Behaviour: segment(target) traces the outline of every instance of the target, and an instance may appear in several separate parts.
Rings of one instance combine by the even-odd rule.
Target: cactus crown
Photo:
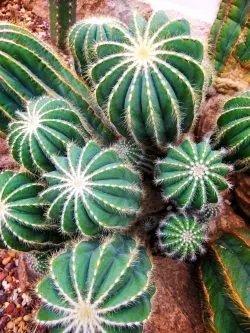
[[[155,181],[163,186],[163,193],[166,199],[174,199],[179,206],[185,208],[189,207],[191,208],[200,210],[210,203],[219,203],[220,199],[220,191],[227,189],[229,185],[225,178],[230,169],[228,165],[222,163],[223,153],[219,151],[212,150],[208,140],[196,144],[190,139],[186,139],[182,144],[176,147],[171,146],[166,157],[158,161],[158,175]]]
[[[95,92],[97,100],[100,105],[107,105],[107,117],[121,135],[128,137],[132,136],[136,143],[143,146],[155,144],[160,150],[164,149],[167,142],[174,141],[179,138],[181,132],[186,132],[193,126],[196,115],[196,110],[200,103],[204,81],[204,73],[201,64],[203,56],[203,46],[199,41],[190,37],[190,27],[186,20],[169,21],[164,12],[157,12],[146,22],[144,18],[135,15],[133,22],[129,28],[125,27],[121,24],[113,25],[113,35],[109,40],[96,43],[96,50],[99,60],[93,64],[90,75],[96,84]]]
[[[141,191],[138,185],[139,179],[138,174],[133,170],[131,166],[124,164],[116,152],[112,149],[103,149],[93,141],[89,141],[87,145],[82,149],[73,145],[67,146],[67,157],[52,157],[56,170],[43,176],[48,180],[49,187],[42,193],[42,197],[47,201],[51,203],[48,213],[49,218],[56,218],[61,217],[61,227],[64,232],[74,232],[77,228],[83,235],[93,235],[98,233],[104,228],[126,228],[134,218],[139,208],[141,196]]]
[[[66,144],[72,140],[80,144],[84,144],[84,130],[81,125],[81,121],[77,112],[72,109],[71,105],[67,101],[60,99],[56,99],[48,97],[42,97],[36,100],[27,102],[27,112],[17,112],[18,119],[10,124],[10,130],[9,141],[12,151],[13,157],[28,170],[34,173],[51,170],[52,166],[50,159],[51,154],[55,154],[65,151]]]
[[[51,327],[56,327],[63,332],[95,333],[100,332],[129,332],[137,333],[142,332],[142,323],[150,316],[150,302],[153,292],[150,287],[150,277],[151,263],[143,247],[137,242],[127,237],[116,235],[101,243],[96,240],[82,241],[53,259],[50,266],[50,274],[39,283],[37,291],[44,303],[44,307],[39,311],[37,317],[38,321]]]

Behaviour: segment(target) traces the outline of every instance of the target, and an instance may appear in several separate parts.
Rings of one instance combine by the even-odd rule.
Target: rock
[[[144,328],[144,333],[204,333],[199,295],[199,292],[195,283],[195,272],[192,265],[186,264],[182,262],[175,261],[168,258],[154,257],[154,263],[155,267],[154,276],[157,292],[153,302],[153,312],[151,318]]]

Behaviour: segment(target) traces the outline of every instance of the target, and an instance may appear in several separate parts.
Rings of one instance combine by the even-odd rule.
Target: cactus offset
[[[50,32],[52,43],[61,49],[65,50],[67,42],[67,38],[70,27],[75,23],[76,19],[76,7],[77,5],[76,0],[49,0],[50,24]]]
[[[15,111],[24,109],[27,100],[46,94],[50,96],[58,97],[58,95],[70,101],[74,107],[78,109],[85,121],[85,130],[91,135],[96,136],[105,143],[110,143],[114,140],[114,136],[108,126],[104,124],[99,107],[94,102],[90,92],[86,85],[77,78],[62,62],[53,52],[50,47],[38,39],[27,30],[12,24],[4,23],[0,23],[0,114],[3,115],[3,121],[0,122],[0,131],[6,133],[6,127],[9,119],[15,118]]]
[[[107,116],[109,120],[120,134],[126,137],[132,137],[136,143],[142,146],[148,146],[155,145],[159,150],[164,150],[166,143],[178,140],[182,132],[186,133],[192,128],[202,96],[204,81],[204,72],[201,66],[203,55],[203,46],[199,41],[190,37],[190,26],[186,20],[169,21],[164,12],[157,12],[146,22],[142,17],[134,16],[133,24],[130,29],[117,24],[116,28],[112,26],[114,31],[112,40],[96,43],[96,51],[99,59],[91,68],[91,76],[96,85],[95,94],[99,105],[107,105]]]
[[[178,258],[181,260],[190,260],[192,261],[196,260],[198,254],[206,252],[205,251],[204,243],[206,242],[206,225],[198,223],[196,218],[193,216],[189,216],[183,214],[171,215],[161,221],[157,234],[159,241],[159,246],[162,250],[165,255],[172,257]]]
[[[13,156],[17,162],[21,163],[27,170],[34,173],[48,171],[54,169],[50,160],[52,154],[65,153],[67,143],[74,141],[75,142],[84,145],[84,129],[82,126],[81,117],[77,112],[73,110],[71,104],[64,100],[46,97],[42,97],[36,100],[32,100],[27,103],[26,112],[17,112],[17,120],[10,124],[10,128],[9,141]]]
[[[225,160],[235,163],[237,169],[245,168],[249,168],[250,162],[250,91],[249,91],[241,95],[233,98],[225,103],[224,107],[224,111],[218,119],[217,123],[218,129],[217,134],[214,138],[216,148],[217,147],[224,147],[229,150]]]
[[[141,197],[141,193],[138,174],[134,171],[130,165],[124,164],[117,154],[112,148],[108,149],[101,149],[99,145],[91,141],[82,149],[72,145],[68,146],[66,157],[58,157],[54,156],[52,159],[57,170],[44,175],[50,186],[42,194],[43,198],[52,204],[48,212],[48,217],[54,219],[60,217],[61,225],[62,232],[74,232],[78,229],[83,235],[94,235],[100,232],[103,228],[112,229],[124,229],[132,222],[138,212]]]
[[[43,190],[44,186],[35,182],[33,178],[23,173],[17,174],[8,170],[0,174],[0,238],[5,246],[19,251],[42,250],[56,245],[60,240],[51,224],[44,219],[44,202],[39,199],[38,195],[41,190]]]
[[[208,141],[204,141],[196,145],[191,139],[186,139],[182,144],[176,147],[172,146],[169,149],[167,156],[157,162],[158,168],[158,174],[156,180],[157,183],[162,185],[163,189],[163,195],[167,200],[172,199],[182,208],[187,208],[187,207],[200,210],[205,208],[208,203],[220,203],[220,192],[228,188],[229,185],[225,177],[231,168],[227,165],[222,163],[223,153],[212,149]]]
[[[37,285],[37,292],[44,304],[37,315],[37,321],[53,329],[57,332],[74,332],[85,333],[108,332],[120,332],[137,333],[142,332],[142,323],[150,317],[151,307],[150,300],[154,291],[151,285],[151,272],[152,266],[144,248],[137,242],[127,237],[117,235],[104,240],[101,244],[98,240],[82,241],[70,248],[53,259],[50,266],[50,274]]]

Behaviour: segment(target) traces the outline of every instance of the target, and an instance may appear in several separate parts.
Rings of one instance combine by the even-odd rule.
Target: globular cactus
[[[0,22],[0,112],[1,116],[0,131],[6,134],[6,128],[8,120],[15,119],[15,114],[16,110],[24,110],[27,101],[34,98],[45,94],[54,97],[60,96],[70,101],[75,108],[78,109],[85,121],[85,131],[89,133],[89,137],[93,136],[108,144],[112,143],[115,137],[109,127],[102,118],[100,109],[93,100],[90,92],[86,85],[77,78],[62,62],[53,52],[50,47],[38,39],[27,30],[18,26],[8,23]]]
[[[247,323],[249,322],[250,314],[249,282],[250,276],[250,230],[236,229],[232,234],[226,233],[215,243],[211,245],[211,251],[208,257],[201,262],[200,273],[201,282],[204,292],[204,296],[207,308],[208,324],[211,332],[226,333],[231,332],[240,333],[247,332]]]
[[[214,67],[216,71],[221,72],[226,65],[230,55],[232,54],[246,24],[249,16],[250,5],[248,0],[234,0],[230,1],[226,0],[222,0],[220,6],[218,14],[216,19],[211,29],[209,40],[210,45],[211,49],[211,57],[214,63]]]
[[[84,134],[85,134],[80,115],[73,109],[69,102],[62,99],[58,99],[46,97],[42,97],[36,100],[32,100],[27,103],[26,112],[17,112],[17,120],[10,124],[10,133],[8,138],[12,153],[15,160],[20,163],[28,170],[33,173],[40,173],[45,171],[49,171],[53,169],[53,165],[50,159],[52,154],[65,153],[67,143],[74,142],[85,145]]]
[[[159,241],[159,246],[162,251],[165,255],[183,260],[189,260],[193,261],[197,259],[197,255],[205,253],[205,247],[204,245],[207,239],[206,234],[206,225],[198,223],[196,217],[192,216],[188,216],[184,214],[174,214],[176,215],[171,215],[161,221],[158,230],[157,234]]]
[[[50,266],[50,274],[37,285],[37,292],[43,302],[43,306],[37,314],[37,321],[51,328],[51,332],[69,332],[88,333],[107,332],[136,333],[142,332],[142,323],[149,318],[151,310],[150,300],[154,292],[151,282],[151,273],[152,265],[144,247],[134,240],[125,236],[116,235],[101,242],[97,240],[82,241],[52,259]]]
[[[250,162],[250,91],[249,91],[239,96],[233,98],[225,103],[223,112],[217,121],[218,131],[214,138],[215,146],[218,147],[224,147],[228,149],[228,153],[226,157],[226,161],[229,161],[234,163],[237,169],[245,168],[249,168]]]
[[[44,217],[44,202],[38,198],[39,192],[45,188],[42,184],[35,182],[33,178],[23,173],[15,173],[11,171],[6,171],[0,174],[0,237],[5,247],[11,248],[20,251],[40,250],[42,251],[47,248],[54,247],[62,241],[57,235],[55,229]]]
[[[113,35],[112,30],[112,24],[118,25],[116,20],[112,18],[104,17],[91,17],[78,22],[74,25],[70,31],[68,39],[68,46],[70,50],[74,60],[74,66],[77,73],[85,78],[86,78],[88,70],[88,66],[92,64],[96,57],[94,50],[96,43],[102,41],[112,38]]]
[[[29,270],[33,273],[31,274],[39,275],[43,275],[47,273],[49,269],[49,260],[52,254],[51,251],[43,252],[32,251],[25,254],[25,260]]]
[[[77,0],[49,0],[50,27],[50,34],[53,45],[54,43],[58,47],[63,50],[66,48],[67,42],[67,37],[71,26],[75,23],[76,19],[76,12]]]
[[[73,145],[67,146],[67,157],[58,157],[54,156],[52,160],[57,170],[43,175],[47,181],[49,186],[42,194],[43,199],[51,204],[47,214],[49,218],[56,219],[60,218],[61,228],[63,232],[70,233],[78,231],[85,235],[94,235],[101,232],[104,229],[124,229],[133,221],[139,209],[141,197],[141,190],[139,186],[139,178],[138,173],[133,170],[131,166],[124,163],[113,149],[102,149],[95,141],[91,141],[82,149]]]
[[[170,147],[166,157],[157,162],[158,170],[158,174],[155,182],[162,185],[164,198],[168,200],[173,199],[179,207],[201,210],[208,204],[212,203],[215,204],[220,202],[220,192],[228,188],[229,185],[225,177],[231,168],[231,167],[223,163],[222,164],[223,152],[220,150],[212,150],[208,140],[196,144],[191,139],[187,139],[180,145],[175,147],[173,146]]]
[[[186,20],[169,21],[165,13],[160,11],[153,14],[147,23],[142,17],[134,15],[133,25],[129,29],[118,24],[114,31],[112,40],[96,43],[96,50],[99,60],[92,66],[90,74],[96,85],[95,94],[99,104],[107,106],[107,117],[121,135],[133,138],[138,145],[145,146],[155,145],[159,150],[164,150],[166,143],[178,140],[181,134],[187,132],[193,127],[202,96],[204,84],[204,71],[201,66],[203,55],[203,46],[199,41],[190,37],[190,26]]]

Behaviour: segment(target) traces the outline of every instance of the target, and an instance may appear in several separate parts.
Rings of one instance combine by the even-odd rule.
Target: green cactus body
[[[112,24],[117,25],[117,21],[112,18],[100,17],[93,17],[77,22],[72,28],[69,34],[68,42],[71,53],[74,59],[74,64],[76,72],[81,76],[85,78],[88,71],[88,66],[96,59],[96,55],[94,51],[95,44],[98,42],[108,40],[112,37]]]
[[[209,41],[211,46],[212,57],[216,71],[221,72],[225,66],[228,58],[234,49],[235,45],[237,42],[247,21],[249,13],[250,6],[248,0],[222,0],[217,17],[211,29]]]
[[[44,219],[44,204],[38,197],[39,192],[44,189],[44,186],[35,182],[33,178],[23,173],[17,174],[8,170],[0,174],[0,238],[5,247],[11,248],[19,251],[42,250],[56,245],[60,241],[51,225]]]
[[[159,246],[163,251],[165,255],[178,258],[181,260],[189,260],[193,261],[196,260],[198,254],[201,254],[205,252],[204,244],[206,240],[206,226],[198,223],[194,216],[187,216],[184,214],[179,214],[177,215],[171,215],[161,221],[157,234],[159,241]]]
[[[210,315],[210,324],[218,333],[237,332],[235,333],[247,332],[246,317],[249,322],[250,314],[250,295],[249,291],[250,271],[250,230],[237,229],[232,234],[226,233],[216,243],[211,245],[211,254],[201,265],[201,279]],[[223,321],[220,314],[223,313]]]
[[[238,44],[236,47],[234,55],[239,62],[243,67],[249,67],[250,63],[250,21],[248,25],[248,26],[245,27],[244,37],[244,41],[243,42]]]
[[[249,167],[250,159],[250,91],[245,93],[226,102],[224,106],[224,111],[218,119],[217,123],[218,129],[217,134],[214,139],[216,147],[224,147],[229,150],[226,159],[227,161],[234,162],[237,169]]]
[[[48,217],[54,219],[60,217],[62,231],[69,233],[79,231],[85,235],[95,235],[105,228],[110,229],[123,229],[128,227],[135,217],[139,209],[141,195],[141,191],[138,184],[139,180],[138,174],[133,170],[131,166],[124,164],[116,152],[112,149],[101,149],[99,145],[91,141],[82,149],[72,145],[68,146],[67,153],[67,157],[52,157],[56,170],[50,173],[44,175],[49,185],[48,189],[41,194],[45,200],[51,203],[48,213]]]
[[[66,48],[68,32],[69,32],[71,26],[75,23],[76,19],[76,7],[77,5],[76,0],[49,0],[50,24],[50,33],[52,42],[58,47],[63,50]]]
[[[27,103],[26,112],[17,112],[17,116],[18,120],[10,123],[9,145],[11,146],[12,154],[16,161],[20,163],[28,170],[33,173],[48,171],[53,170],[53,165],[50,159],[52,154],[65,153],[67,143],[72,142],[85,145],[84,135],[83,137],[84,130],[79,114],[73,110],[71,104],[64,100],[46,97],[42,97],[36,100],[32,100]]]
[[[179,138],[180,134],[188,132],[194,124],[197,109],[200,104],[204,82],[204,74],[201,64],[203,56],[203,46],[199,41],[190,37],[190,26],[186,20],[169,21],[164,12],[157,12],[146,22],[142,17],[134,16],[133,24],[129,29],[119,25],[114,29],[113,40],[96,43],[96,50],[99,60],[93,64],[91,71],[91,77],[97,85],[95,91],[97,100],[100,105],[107,105],[107,117],[121,135],[133,138],[137,144],[144,146],[156,146],[163,151],[167,142],[172,142]]]
[[[175,147],[171,146],[166,157],[157,162],[158,170],[158,174],[156,180],[157,184],[161,184],[163,188],[163,195],[167,200],[172,199],[182,208],[190,208],[200,210],[206,207],[207,203],[220,203],[220,191],[227,189],[229,185],[225,178],[225,177],[231,168],[222,162],[223,154],[221,151],[212,150],[208,141],[203,141],[196,145],[191,139],[187,139],[180,145]]]
[[[12,24],[0,23],[0,113],[4,115],[3,120],[0,125],[0,130],[6,133],[7,118],[11,119],[15,118],[15,111],[24,109],[27,100],[43,95],[47,95],[56,97],[60,96],[70,101],[74,107],[78,109],[85,121],[85,130],[89,133],[89,137],[94,136],[106,143],[111,143],[114,139],[113,134],[104,123],[101,118],[101,113],[99,108],[92,100],[91,94],[86,85],[79,80],[61,61],[53,52],[50,47],[42,42],[34,36],[27,30]]]
[[[104,332],[113,333],[117,332],[126,333],[137,333],[142,332],[142,324],[149,318],[151,310],[150,300],[154,292],[151,282],[151,273],[152,265],[143,247],[137,242],[127,237],[116,235],[101,243],[97,240],[82,241],[53,259],[50,266],[50,274],[38,284],[37,291],[44,304],[37,315],[37,321],[52,328],[50,332],[62,333],[67,332],[90,333]]]

